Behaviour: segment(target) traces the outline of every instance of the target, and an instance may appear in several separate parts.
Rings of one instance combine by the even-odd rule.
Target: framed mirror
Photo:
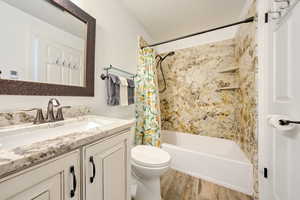
[[[95,38],[95,32],[96,20],[69,0],[28,0],[24,1],[16,0],[0,0],[0,22],[1,26],[0,39],[0,95],[7,95],[75,96],[94,96]]]

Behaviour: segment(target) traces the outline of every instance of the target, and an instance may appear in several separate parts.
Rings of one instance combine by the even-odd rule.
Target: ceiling
[[[161,41],[193,33],[238,21],[243,11],[249,0],[149,0],[120,0],[131,13],[138,19],[155,41]]]

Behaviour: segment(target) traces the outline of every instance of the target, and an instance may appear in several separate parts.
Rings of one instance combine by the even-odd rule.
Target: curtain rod
[[[180,37],[169,40],[162,42],[160,42],[145,46],[141,47],[142,49],[148,47],[152,47],[168,43],[183,39],[194,36],[199,35],[206,33],[211,32],[222,29],[241,24],[254,22],[255,21],[255,17],[253,16],[241,21],[234,23],[219,27],[203,31],[195,33]]]

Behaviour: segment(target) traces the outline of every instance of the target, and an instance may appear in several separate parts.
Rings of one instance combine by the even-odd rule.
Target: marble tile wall
[[[237,109],[238,130],[235,138],[234,139],[240,146],[245,153],[248,158],[252,163],[254,167],[254,172],[255,184],[254,189],[255,193],[254,195],[254,199],[258,199],[258,161],[257,154],[258,150],[257,129],[257,81],[256,83],[258,65],[257,48],[256,36],[257,28],[257,22],[241,25],[236,35],[236,48],[235,52],[236,62],[240,69],[239,72],[239,82],[240,88],[239,92],[240,98],[240,103]],[[254,1],[252,6],[248,12],[247,17],[256,16],[256,1]]]
[[[225,41],[217,42],[190,48],[176,51],[175,55],[166,59],[163,64],[163,68],[167,83],[167,89],[164,93],[160,93],[160,98],[162,118],[162,129],[209,136],[230,139],[234,139],[237,132],[237,120],[236,105],[240,102],[238,93],[234,90],[217,91],[218,88],[225,87],[235,87],[238,83],[238,73],[219,73],[219,71],[229,68],[236,67],[235,50],[235,40],[227,40]],[[161,72],[159,72],[159,84],[160,90],[164,86]]]

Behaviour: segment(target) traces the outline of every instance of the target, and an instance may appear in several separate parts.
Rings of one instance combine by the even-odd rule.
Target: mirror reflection
[[[49,0],[0,0],[0,22],[1,26],[0,39],[0,79],[4,79],[25,81],[46,83],[64,85],[85,87],[85,54],[86,45],[87,25],[83,22],[67,12],[51,4]]]

